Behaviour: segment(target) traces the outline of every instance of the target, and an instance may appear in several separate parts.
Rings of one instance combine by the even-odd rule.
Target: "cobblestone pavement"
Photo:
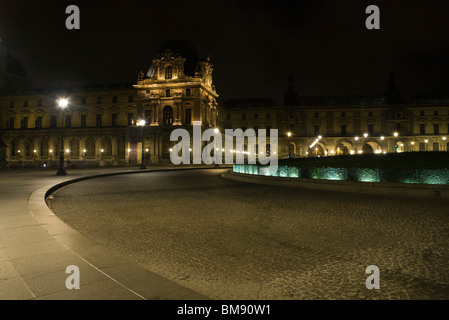
[[[67,186],[56,192],[51,205],[55,213],[64,221],[97,242],[132,258],[145,267],[167,278],[215,299],[449,299],[449,201],[443,200],[368,195],[310,190],[235,182],[219,177],[225,170],[203,170],[197,171],[147,173],[110,177],[86,181]],[[367,275],[364,270],[370,265],[377,265],[380,269],[380,290],[368,290],[365,285]]]

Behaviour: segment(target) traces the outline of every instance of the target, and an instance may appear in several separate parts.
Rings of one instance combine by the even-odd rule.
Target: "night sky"
[[[0,0],[0,38],[9,45],[10,52],[20,60],[35,86],[74,84],[135,82],[139,71],[148,71],[152,58],[162,40],[189,39],[197,46],[201,57],[210,54],[214,68],[214,79],[221,101],[234,98],[247,98],[266,97],[281,101],[288,84],[289,73],[294,76],[296,89],[299,95],[339,95],[382,94],[386,90],[389,72],[394,70],[398,86],[405,95],[422,94],[449,94],[449,0],[423,1],[363,1],[327,1],[211,0],[207,1],[171,0],[126,1],[76,0],[64,1]],[[66,30],[65,25],[66,16],[65,8],[72,4],[79,6],[81,13],[81,30]],[[365,8],[371,4],[379,6],[381,15],[380,30],[367,30],[365,26],[366,15]]]

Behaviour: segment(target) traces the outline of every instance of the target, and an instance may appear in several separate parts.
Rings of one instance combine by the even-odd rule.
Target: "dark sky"
[[[145,1],[57,0],[0,0],[0,37],[10,46],[10,52],[22,62],[35,86],[41,86],[74,83],[109,83],[134,82],[140,70],[147,71],[161,40],[191,39],[203,57],[210,53],[214,68],[214,79],[221,101],[233,98],[268,97],[281,101],[287,86],[289,73],[294,76],[296,89],[300,95],[329,95],[382,94],[386,89],[389,71],[395,72],[398,85],[405,94],[449,94],[449,0],[369,1],[360,0],[348,1],[339,0],[329,1],[211,0],[205,1],[149,0]],[[81,30],[67,30],[65,8],[71,4],[79,5],[81,13]],[[381,14],[381,30],[367,30],[365,8],[372,3],[379,6]]]

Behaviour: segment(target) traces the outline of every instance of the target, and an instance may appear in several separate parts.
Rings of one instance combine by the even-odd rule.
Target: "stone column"
[[[173,125],[180,125],[182,124],[180,120],[180,108],[181,110],[180,104],[182,103],[178,102],[175,102],[174,107],[174,120]]]
[[[152,118],[153,120],[150,125],[153,126],[158,126],[159,124],[159,104],[153,104],[152,111]]]

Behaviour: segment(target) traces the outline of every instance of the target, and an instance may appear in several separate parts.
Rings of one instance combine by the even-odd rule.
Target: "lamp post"
[[[384,151],[383,145],[385,137],[383,136],[380,137],[381,141],[381,146],[382,154]]]
[[[142,143],[141,160],[141,164],[140,169],[146,169],[145,160],[145,156],[144,139],[144,127],[146,123],[145,119],[142,118],[138,123],[138,124],[136,125],[141,126],[141,133]]]
[[[394,132],[393,135],[396,139],[397,138],[399,134],[397,133],[399,132]],[[395,140],[395,142],[396,142],[396,141]]]
[[[64,110],[68,105],[68,100],[66,99],[61,99],[57,102],[62,111],[62,121],[61,140],[60,154],[59,161],[59,166],[56,175],[66,175],[67,173],[64,167],[64,117]]]
[[[425,144],[425,151],[427,151],[427,149],[428,139],[426,139],[424,140]]]
[[[359,139],[358,135],[357,137],[356,135],[354,139],[355,139],[355,154],[359,153],[358,152],[357,147],[357,142]]]
[[[38,167],[36,159],[37,157],[37,151],[35,148],[33,151],[33,163],[36,168]]]

